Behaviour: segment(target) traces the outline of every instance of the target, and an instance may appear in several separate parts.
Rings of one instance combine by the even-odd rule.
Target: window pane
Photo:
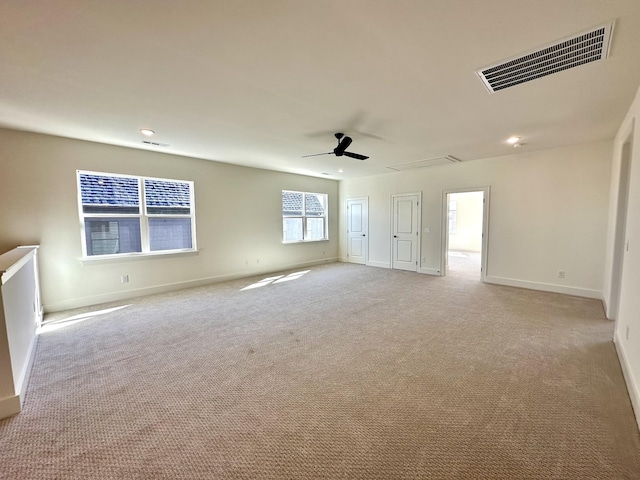
[[[190,184],[185,182],[169,181],[164,181],[152,179],[144,179],[146,205],[148,214],[190,214],[191,201],[190,188]]]
[[[285,242],[298,241],[303,241],[303,223],[302,218],[283,218],[283,238]]]
[[[149,238],[151,251],[182,249],[188,249],[192,248],[192,239],[191,218],[163,218],[153,217],[149,219]]]
[[[80,185],[83,213],[131,213],[135,214],[139,213],[139,187],[137,178],[108,176],[83,173],[79,175],[80,179]]]
[[[87,256],[137,252],[141,252],[140,220],[137,218],[85,218],[85,233],[87,248]]]
[[[448,217],[449,225],[449,233],[453,234],[457,233],[457,202],[454,200],[450,200],[449,205]]]
[[[326,194],[309,193],[305,193],[305,214],[308,216],[323,216],[325,212],[326,200]]]
[[[293,216],[295,215],[302,216],[303,212],[302,208],[303,196],[303,192],[298,192],[282,191],[282,205],[283,215],[289,215]]]
[[[325,239],[325,234],[324,230],[325,220],[324,218],[306,218],[306,231],[305,240],[320,240]]]

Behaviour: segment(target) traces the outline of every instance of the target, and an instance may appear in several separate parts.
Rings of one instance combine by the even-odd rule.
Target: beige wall
[[[45,310],[50,311],[85,305],[196,284],[222,278],[248,275],[288,268],[337,258],[338,244],[338,185],[336,181],[243,167],[197,159],[36,134],[0,129],[0,163],[2,170],[0,180],[0,251],[6,251],[19,245],[41,244],[40,261],[42,298]],[[175,256],[82,265],[76,179],[76,169],[191,180],[195,182],[196,225],[199,254],[195,256]],[[329,193],[329,242],[282,245],[281,193],[283,189]],[[123,285],[120,281],[121,274],[129,274],[130,283]]]
[[[369,264],[377,266],[390,267],[390,198],[392,194],[423,191],[422,217],[421,272],[436,274],[441,270],[443,190],[491,186],[489,219],[487,280],[492,282],[601,298],[603,282],[612,142],[600,142],[564,148],[471,161],[365,178],[342,181],[340,187],[341,213],[348,197],[369,196]],[[345,258],[346,246],[341,240],[340,257]],[[557,270],[566,270],[566,278],[559,279]],[[345,230],[343,214],[340,229]],[[424,227],[431,229],[429,234],[424,233]]]
[[[638,294],[640,290],[640,89],[622,124],[614,141],[610,210],[607,247],[604,297],[608,312],[612,312],[612,308],[617,299],[612,290],[614,243],[616,235],[616,225],[618,194],[620,187],[620,172],[623,144],[631,138],[633,142],[631,148],[631,165],[629,183],[628,206],[626,217],[626,234],[622,239],[628,242],[628,249],[623,249],[622,274],[618,307],[616,316],[615,340],[637,419],[640,427],[640,314],[640,298]]]

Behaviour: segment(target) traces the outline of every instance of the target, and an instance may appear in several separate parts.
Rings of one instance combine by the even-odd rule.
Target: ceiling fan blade
[[[302,158],[309,157],[324,155],[330,154],[334,154],[334,152],[325,152],[327,153],[322,153],[306,155],[303,155]]]
[[[360,160],[365,160],[369,158],[370,157],[359,154],[345,151],[344,153],[343,151],[343,155]]]

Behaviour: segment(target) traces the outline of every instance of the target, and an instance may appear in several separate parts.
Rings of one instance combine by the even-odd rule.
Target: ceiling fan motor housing
[[[337,156],[342,156],[347,148],[352,143],[352,139],[350,137],[346,136],[339,142],[339,143],[337,147],[334,150],[334,154]]]

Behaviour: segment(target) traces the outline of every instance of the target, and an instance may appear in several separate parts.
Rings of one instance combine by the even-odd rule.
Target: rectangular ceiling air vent
[[[595,61],[607,58],[613,26],[613,21],[587,31],[562,40],[529,53],[515,57],[477,71],[477,74],[491,93],[555,73]]]
[[[167,144],[155,142],[143,140],[142,143],[146,145],[162,147],[167,147],[171,145]]]
[[[462,161],[450,155],[449,155],[443,157],[439,157],[423,160],[390,166],[387,166],[386,168],[397,171],[401,171],[432,166],[445,164],[459,162]]]

